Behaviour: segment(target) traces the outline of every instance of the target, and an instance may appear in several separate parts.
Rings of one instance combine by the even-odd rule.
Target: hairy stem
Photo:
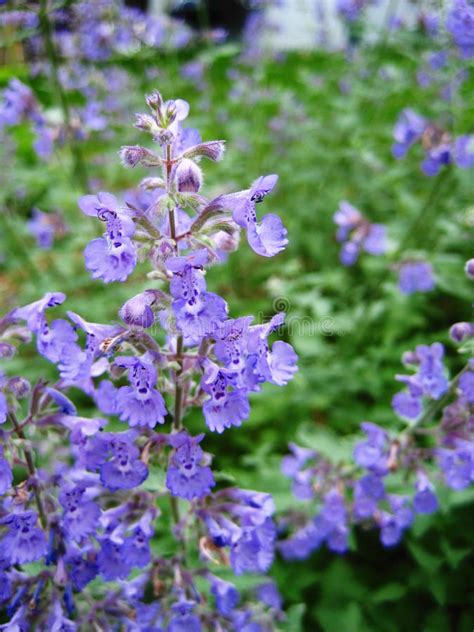
[[[33,487],[33,491],[42,527],[45,529],[47,525],[47,520],[40,492],[35,481]],[[36,468],[35,468],[33,455],[30,449],[25,445],[23,449],[27,466],[29,477],[36,478]],[[9,418],[18,437],[24,441],[27,440],[26,436],[14,413],[10,411]]]

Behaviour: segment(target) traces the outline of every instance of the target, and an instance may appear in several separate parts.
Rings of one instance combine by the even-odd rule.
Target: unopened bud
[[[136,116],[135,127],[143,131],[152,132],[156,132],[158,128],[155,121],[151,116],[147,114],[138,113],[134,116]]]
[[[155,112],[159,112],[163,104],[163,100],[159,91],[155,91],[146,97],[146,102],[148,106],[151,110]]]
[[[190,158],[205,157],[213,161],[218,161],[222,159],[225,151],[225,141],[212,141],[198,144],[191,147],[184,151],[182,155],[186,158]]]
[[[121,158],[123,166],[129,168],[133,168],[139,164],[143,166],[151,167],[160,166],[161,164],[161,159],[153,152],[141,146],[123,146],[120,151],[119,154]]]
[[[25,397],[29,394],[31,390],[31,386],[28,380],[20,376],[16,376],[9,379],[7,383],[7,387],[10,392],[14,395],[16,399],[21,399]]]
[[[197,193],[200,189],[202,185],[202,170],[191,160],[187,159],[183,159],[178,165],[175,173],[177,188],[179,192],[184,192]]]
[[[467,261],[465,266],[465,270],[466,274],[469,278],[474,279],[474,258]]]
[[[452,340],[459,343],[469,338],[474,336],[474,323],[464,322],[458,322],[451,326],[449,333]]]

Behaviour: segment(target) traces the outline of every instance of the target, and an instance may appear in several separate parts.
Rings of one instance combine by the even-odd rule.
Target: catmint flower
[[[85,500],[85,496],[86,488],[82,486],[76,486],[72,488],[64,487],[59,494],[59,501],[64,510],[63,517],[63,525],[70,537],[80,543],[86,536],[94,534],[101,515],[101,511],[97,504],[92,501]]]
[[[458,48],[462,58],[470,58],[474,56],[474,8],[468,0],[454,0],[453,5],[448,14],[446,21],[446,28],[451,34],[455,44]]]
[[[146,290],[146,291],[133,297],[126,302],[119,311],[119,315],[127,325],[136,326],[144,328],[149,328],[155,323],[155,317],[152,306],[157,305],[162,296],[161,292],[154,290]]]
[[[388,440],[386,432],[381,428],[375,424],[368,422],[364,422],[360,426],[367,436],[366,440],[357,443],[354,448],[353,455],[354,461],[360,466],[369,470],[383,473],[386,469]]]
[[[427,292],[432,290],[435,284],[432,265],[423,261],[407,261],[409,262],[402,263],[399,269],[399,288],[402,293],[406,294],[410,294],[418,292]]]
[[[195,602],[184,600],[184,599],[170,606],[173,614],[168,624],[167,632],[201,632],[202,628],[199,618],[195,615],[191,613],[195,606]]]
[[[49,249],[53,246],[54,239],[57,234],[63,234],[65,231],[65,226],[63,220],[58,214],[50,213],[45,213],[36,208],[34,208],[32,212],[32,217],[27,223],[28,230],[36,239],[38,247],[42,249]]]
[[[196,437],[190,437],[185,431],[180,433],[169,437],[169,443],[174,449],[167,472],[166,480],[166,484],[172,495],[191,500],[194,498],[200,498],[210,493],[211,489],[215,484],[211,469],[207,466],[200,465],[205,455],[199,445],[204,436],[202,434]]]
[[[127,421],[131,427],[137,426],[146,426],[153,428],[157,423],[162,424],[167,413],[162,395],[154,387],[157,379],[156,370],[153,364],[147,361],[146,357],[139,358],[122,356],[114,360],[117,365],[128,369],[128,375],[131,386],[124,386],[119,389],[116,398],[116,405],[121,421]]]
[[[210,360],[207,359],[201,384],[202,390],[210,396],[208,400],[204,402],[203,411],[206,423],[210,430],[220,433],[232,426],[239,426],[250,415],[250,407],[246,390],[236,386],[237,376],[228,370],[220,368]]]
[[[225,141],[219,141],[214,141],[199,143],[188,148],[182,153],[183,158],[195,159],[201,157],[205,157],[213,161],[218,161],[223,158],[225,150]]]
[[[230,616],[232,612],[237,606],[240,599],[239,592],[233,584],[222,579],[210,573],[207,576],[211,586],[211,594],[215,597],[216,607],[219,613],[225,616]]]
[[[44,312],[48,309],[62,304],[66,299],[66,295],[61,292],[47,292],[43,298],[23,307],[14,309],[10,314],[12,318],[26,321],[28,327],[33,333],[37,333],[44,321]]]
[[[463,135],[456,139],[454,147],[454,160],[457,166],[461,168],[470,168],[474,167],[474,135]],[[473,41],[473,51],[474,49],[474,39]]]
[[[249,525],[242,528],[238,539],[231,546],[230,560],[232,568],[235,574],[239,575],[246,572],[263,573],[269,570],[274,558],[274,544],[276,536],[276,528],[271,518],[266,518],[262,523],[255,525]]]
[[[274,188],[278,179],[277,175],[272,174],[268,176],[262,176],[255,181],[250,189],[232,195],[224,196],[222,201],[231,208],[234,221],[241,227],[246,230],[248,242],[251,247],[256,253],[266,257],[274,256],[283,250],[288,242],[286,238],[287,231],[278,215],[268,214],[263,216],[260,223],[257,222],[256,210],[255,205],[261,202]]]
[[[13,480],[13,474],[10,466],[8,462],[4,457],[4,453],[2,445],[0,446],[0,495],[5,494],[7,490],[11,487]]]
[[[354,264],[357,260],[361,250],[365,250],[368,254],[377,255],[385,254],[386,246],[386,230],[384,226],[380,224],[372,224],[362,216],[359,210],[354,207],[346,201],[342,201],[337,212],[333,215],[334,222],[338,225],[337,238],[338,242],[343,242],[340,255],[340,259],[343,265],[349,266]]]
[[[461,490],[467,488],[474,479],[474,446],[471,442],[458,441],[453,450],[449,450],[441,448],[436,451],[437,461],[443,473],[446,484],[453,490]]]
[[[202,183],[202,171],[196,163],[189,159],[183,158],[177,165],[175,173],[176,184],[179,192],[188,193],[196,193],[201,189]]]
[[[313,522],[317,536],[323,541],[325,541],[330,550],[337,553],[344,553],[348,547],[348,541],[347,512],[342,495],[338,492],[334,490],[327,493],[324,498],[324,503],[320,513],[315,517]]]
[[[8,402],[6,397],[5,394],[0,391],[0,424],[1,424],[5,423],[7,419],[8,409]]]
[[[391,547],[397,545],[400,541],[405,530],[410,526],[413,521],[413,511],[407,506],[408,502],[406,498],[402,496],[391,495],[389,498],[390,507],[393,513],[382,512],[380,518],[380,538],[384,547]]]
[[[392,147],[393,156],[398,159],[404,157],[410,147],[419,140],[420,140],[427,125],[426,120],[411,109],[407,107],[400,115],[393,132],[395,143]]]
[[[465,272],[467,276],[471,279],[474,279],[474,259],[471,259],[466,262],[465,267]]]
[[[413,505],[416,512],[423,514],[430,514],[435,512],[438,508],[438,502],[436,496],[433,491],[433,486],[427,477],[423,472],[419,472],[416,483],[416,493],[413,499]]]
[[[141,146],[123,146],[119,153],[123,167],[133,168],[139,165],[147,167],[155,167],[161,165],[161,158],[149,150]]]
[[[126,579],[129,575],[132,569],[133,565],[125,556],[123,542],[119,543],[109,538],[103,538],[100,543],[101,547],[97,557],[98,570],[104,580],[108,581],[120,579]]]
[[[472,369],[462,374],[459,379],[458,386],[461,393],[463,397],[468,404],[474,404],[474,363],[471,364]]]
[[[0,524],[7,526],[7,532],[0,541],[2,551],[1,555],[10,565],[19,564],[24,564],[39,560],[42,556],[46,554],[47,544],[44,532],[36,526],[37,522],[37,514],[32,511],[10,514],[0,520]]]
[[[451,339],[455,342],[459,343],[474,336],[474,323],[464,322],[459,322],[452,325],[449,332]]]
[[[88,459],[91,466],[95,466],[98,460],[99,463],[100,479],[104,486],[113,491],[120,489],[131,489],[140,485],[148,477],[148,467],[139,459],[140,452],[133,442],[134,435],[127,432],[112,434],[104,437],[95,444],[100,451],[95,457],[92,452],[84,456]]]

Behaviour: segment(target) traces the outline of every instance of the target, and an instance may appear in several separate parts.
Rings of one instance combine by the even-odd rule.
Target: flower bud
[[[136,113],[136,121],[134,126],[138,129],[143,131],[152,132],[156,132],[158,128],[155,121],[150,115],[146,114]]]
[[[155,112],[159,112],[163,104],[163,100],[161,95],[159,91],[155,91],[151,94],[146,96],[146,102],[148,106],[151,110]]]
[[[449,332],[451,339],[455,342],[460,343],[466,339],[474,336],[474,323],[463,322],[459,322],[452,325]]]
[[[127,168],[133,168],[139,164],[149,167],[160,166],[161,164],[161,159],[153,152],[141,146],[123,146],[120,151],[119,154],[121,158],[123,166]]]
[[[31,386],[28,380],[22,377],[18,376],[14,376],[8,380],[7,385],[8,390],[14,395],[16,399],[21,399],[25,397],[29,394],[31,390]]]
[[[152,306],[160,302],[162,295],[158,290],[147,290],[126,301],[119,312],[121,319],[128,325],[148,328],[154,325],[155,317]]]
[[[10,344],[5,342],[1,342],[0,345],[0,358],[10,358],[14,356],[15,352],[15,348],[14,346]]]
[[[474,279],[474,258],[467,261],[465,266],[465,270],[466,274],[470,279]]]
[[[225,151],[225,141],[212,141],[198,144],[191,147],[186,150],[182,154],[184,158],[195,158],[203,156],[213,161],[218,161],[222,159]]]
[[[182,159],[178,165],[175,173],[177,188],[179,192],[197,193],[200,189],[202,185],[202,171],[192,160],[186,159]]]

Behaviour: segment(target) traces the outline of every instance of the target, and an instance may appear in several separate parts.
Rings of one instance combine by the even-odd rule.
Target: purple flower
[[[201,632],[202,629],[200,621],[198,617],[192,613],[195,603],[191,601],[182,600],[172,605],[171,607],[173,614],[167,626],[166,632]]]
[[[278,215],[270,214],[263,216],[261,222],[257,222],[255,205],[261,202],[272,191],[279,177],[274,175],[262,176],[255,181],[250,189],[242,192],[224,197],[229,201],[233,214],[234,221],[240,226],[246,230],[248,242],[252,249],[261,256],[272,257],[284,250],[288,242],[286,238],[287,231]]]
[[[399,159],[404,157],[410,147],[420,139],[427,125],[426,120],[411,109],[407,108],[402,111],[396,124],[393,132],[395,143],[392,147],[392,152],[395,158]]]
[[[106,452],[103,447],[98,456],[100,476],[101,481],[104,486],[113,491],[120,489],[131,489],[140,485],[148,477],[148,467],[139,459],[140,452],[133,442],[133,435],[128,432],[108,435],[105,439],[106,443]],[[100,451],[101,440],[99,441],[98,446]],[[110,460],[105,460],[110,456]]]
[[[458,167],[467,169],[474,167],[474,135],[463,135],[456,139],[454,147],[454,161]]]
[[[427,149],[425,158],[421,166],[423,172],[430,177],[436,176],[439,172],[442,166],[451,164],[452,160],[452,145],[450,141],[445,142],[441,141],[433,147]]]
[[[455,490],[461,490],[467,488],[474,479],[474,444],[466,441],[458,441],[454,450],[439,449],[437,452],[437,460],[440,467],[443,472],[446,484],[451,488]]]
[[[109,581],[120,579],[126,579],[132,570],[133,565],[124,554],[124,550],[123,543],[116,542],[109,538],[103,538],[101,542],[101,548],[98,554],[97,559],[98,569],[104,580]]]
[[[333,218],[335,223],[338,225],[337,240],[344,243],[341,249],[340,258],[343,265],[349,266],[354,264],[357,260],[361,250],[373,255],[380,255],[384,253],[386,249],[386,228],[380,224],[372,224],[362,216],[359,210],[354,207],[346,201],[342,201]]]
[[[404,417],[408,419],[416,419],[421,413],[423,408],[422,405],[422,401],[420,396],[409,392],[398,392],[392,399],[392,408],[400,417]]]
[[[8,402],[6,397],[5,394],[0,391],[0,424],[1,424],[5,423],[7,419],[8,409]]]
[[[463,397],[468,404],[474,404],[474,370],[468,370],[469,371],[462,374],[459,379],[458,386],[461,392]],[[472,367],[474,369],[474,364]]]
[[[102,279],[105,283],[109,283],[117,281],[125,281],[135,268],[137,260],[135,247],[131,240],[127,238],[123,238],[120,240],[112,241],[107,238],[98,238],[91,241],[84,250],[85,263],[86,267],[91,273],[92,279]]]
[[[474,56],[474,6],[466,0],[454,0],[454,4],[448,14],[446,22],[446,28],[451,34],[455,43],[459,50],[462,58],[470,58]]]
[[[405,529],[409,527],[413,521],[413,511],[407,506],[408,500],[402,496],[390,495],[389,500],[390,506],[393,513],[382,512],[380,519],[380,537],[382,544],[386,547],[392,547],[399,543]]]
[[[122,553],[128,564],[134,567],[144,568],[150,561],[151,559],[150,544],[149,546],[150,539],[143,529],[138,527],[134,530],[133,534],[125,539],[122,546]]]
[[[271,518],[266,518],[262,523],[255,525],[249,525],[243,527],[237,540],[233,542],[231,549],[230,560],[232,568],[235,574],[239,575],[246,572],[264,573],[269,569],[273,561],[276,532],[275,526]]]
[[[408,262],[402,263],[399,269],[399,288],[402,293],[406,294],[410,294],[418,292],[426,292],[430,291],[434,288],[435,284],[432,265],[428,263],[421,261]]]
[[[214,575],[209,573],[207,577],[211,586],[211,593],[215,598],[217,611],[224,616],[230,616],[232,612],[238,604],[240,599],[238,590],[236,588],[232,583],[225,581]]]
[[[471,259],[466,262],[465,266],[465,270],[466,274],[470,279],[474,279],[474,259]]]
[[[210,493],[211,489],[215,484],[211,469],[207,466],[200,465],[205,455],[199,445],[205,435],[191,437],[185,432],[169,436],[169,443],[174,449],[167,472],[166,480],[166,484],[172,495],[180,497],[188,500],[195,498],[201,498]]]
[[[30,233],[36,238],[38,247],[44,249],[50,249],[52,246],[56,232],[54,223],[52,220],[52,215],[48,213],[44,213],[35,207],[32,212],[32,218],[27,222],[27,226]]]
[[[381,473],[386,471],[386,465],[388,456],[387,451],[388,444],[386,432],[381,428],[375,424],[368,422],[364,422],[360,426],[367,436],[367,440],[359,442],[354,446],[353,457],[355,462],[361,467]]]
[[[324,498],[324,504],[319,514],[314,518],[313,522],[317,536],[320,541],[325,541],[330,550],[337,553],[344,553],[348,547],[348,541],[347,512],[342,495],[338,492],[334,490],[327,493]]]
[[[155,317],[152,306],[156,304],[161,297],[161,293],[156,290],[145,290],[144,292],[137,295],[126,301],[120,310],[119,314],[123,321],[128,325],[146,328],[151,327],[154,323]]]
[[[146,426],[153,428],[157,423],[162,424],[167,413],[162,395],[154,388],[157,378],[155,367],[144,355],[140,358],[124,356],[115,359],[117,365],[128,369],[128,375],[131,386],[124,386],[119,389],[116,398],[117,410],[122,421],[127,421],[131,427],[137,426]]]
[[[83,486],[78,485],[74,487],[66,487],[62,489],[59,495],[59,501],[64,510],[63,517],[63,525],[65,530],[73,540],[80,542],[86,537],[95,533],[99,519],[101,515],[101,511],[97,504],[84,498],[86,490]]]
[[[26,118],[37,116],[37,102],[31,89],[16,78],[12,78],[3,92],[3,102],[0,106],[0,130],[5,126],[16,125]]]
[[[26,564],[40,559],[47,552],[47,542],[43,531],[36,526],[37,522],[37,514],[32,511],[28,511],[21,513],[13,513],[0,520],[0,524],[7,526],[7,532],[1,541],[2,555],[7,562],[12,565],[17,564]]]
[[[25,320],[29,329],[34,333],[38,332],[44,322],[44,312],[48,309],[62,304],[66,299],[66,295],[61,292],[47,292],[43,298],[23,307],[14,309],[11,313],[11,317],[16,319]]]
[[[423,472],[419,472],[417,477],[416,486],[416,493],[413,499],[413,505],[416,512],[423,514],[429,514],[433,513],[437,510],[438,506],[437,498],[433,491],[433,486],[427,477]]]
[[[464,322],[459,322],[451,326],[450,331],[450,336],[453,341],[459,343],[474,336],[474,323]]]
[[[228,427],[241,425],[242,421],[248,418],[250,411],[250,407],[246,390],[236,386],[236,375],[226,369],[221,369],[209,359],[205,365],[205,370],[201,382],[201,388],[211,397],[203,404],[203,412],[208,428],[221,434]]]
[[[0,446],[0,495],[5,494],[7,490],[11,487],[13,480],[13,474],[10,466],[8,462],[4,457],[3,446]]]

